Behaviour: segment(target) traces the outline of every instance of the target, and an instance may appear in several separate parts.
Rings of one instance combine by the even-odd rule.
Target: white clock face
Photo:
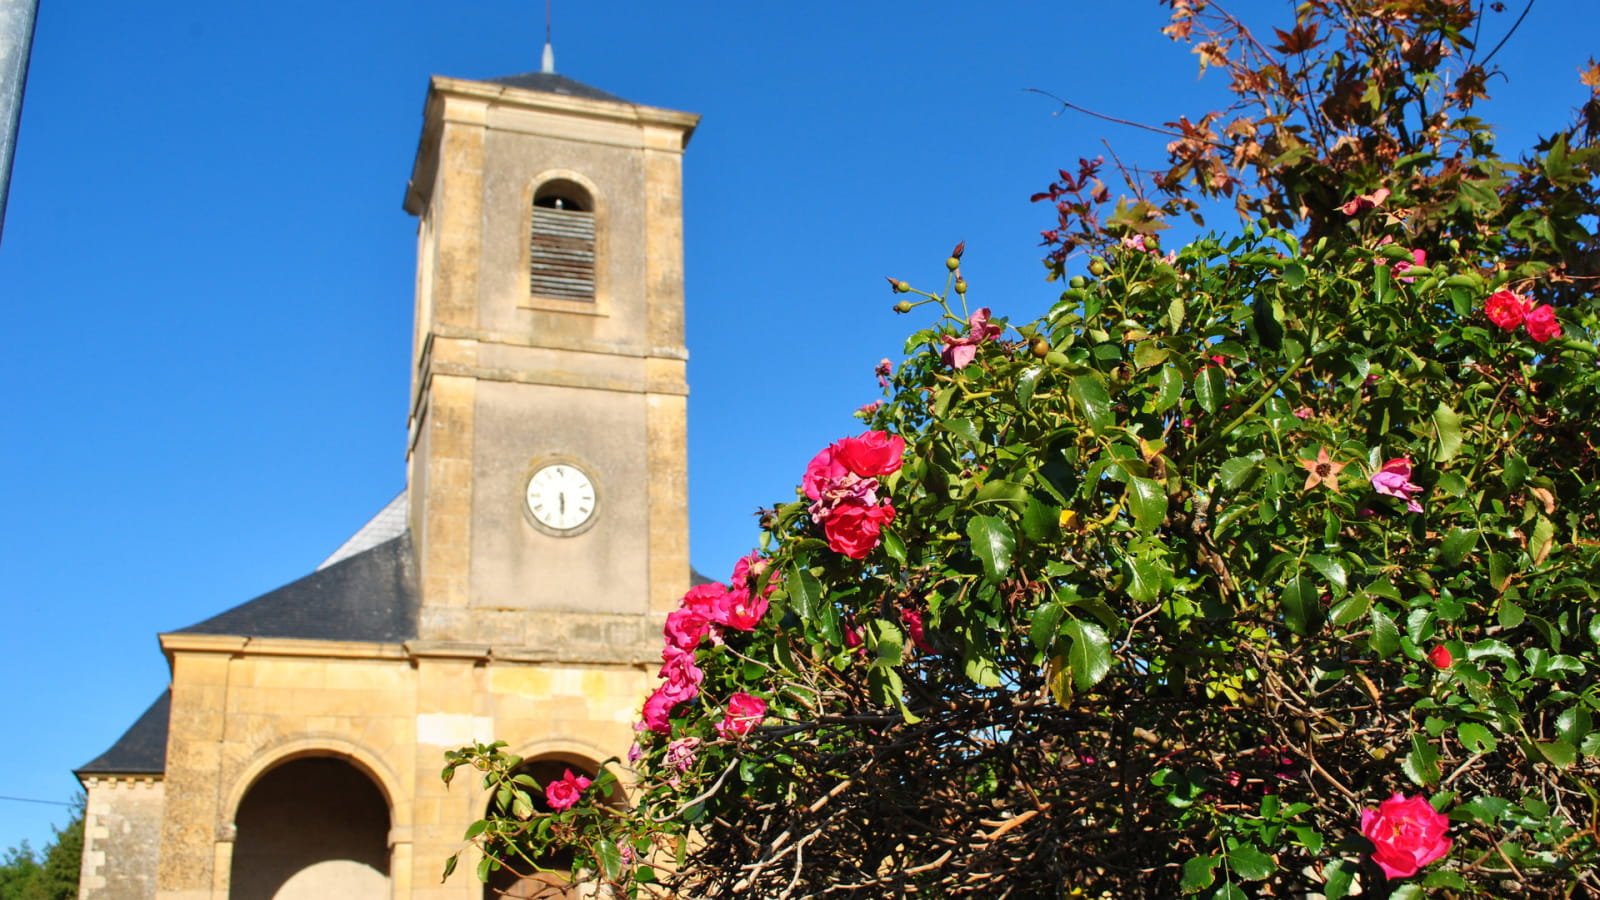
[[[597,504],[597,493],[591,479],[584,471],[569,463],[554,463],[538,469],[527,482],[526,501],[529,512],[538,523],[556,532],[572,532],[588,523],[594,514]]]

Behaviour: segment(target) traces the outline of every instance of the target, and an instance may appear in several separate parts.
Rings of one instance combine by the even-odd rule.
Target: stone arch
[[[539,860],[540,864],[558,871],[547,873],[516,872],[506,868],[495,871],[483,886],[482,900],[583,900],[597,896],[592,885],[567,886],[565,873],[570,870],[570,853],[557,853]],[[524,746],[518,754],[524,759],[517,772],[531,776],[542,785],[561,777],[567,769],[589,777],[596,775],[601,767],[598,760],[606,757],[594,747],[571,740],[543,740]],[[542,793],[533,797],[537,811],[548,812]],[[485,814],[492,809],[494,798],[485,800]],[[627,802],[627,797],[616,797],[615,802]]]
[[[260,757],[236,786],[230,805],[229,900],[319,900],[330,896],[358,900],[387,900],[392,891],[394,818],[393,787],[384,784],[374,765],[353,754],[306,741],[296,741],[300,746]]]

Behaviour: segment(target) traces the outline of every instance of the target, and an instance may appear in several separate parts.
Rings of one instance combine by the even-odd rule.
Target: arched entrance
[[[539,858],[538,864],[552,872],[535,871],[524,863],[507,865],[491,873],[483,888],[482,900],[589,900],[597,896],[593,885],[567,887],[572,861],[572,852],[563,850]],[[590,762],[551,758],[525,761],[515,772],[528,775],[542,788],[530,792],[536,811],[541,814],[551,812],[542,787],[553,781],[559,781],[567,770],[592,778],[598,769]],[[486,814],[494,812],[492,799]]]
[[[270,770],[253,784],[238,807],[230,883],[229,900],[387,900],[390,892],[388,838],[391,820],[387,800],[372,779],[347,761],[329,757],[305,757],[292,760]]]

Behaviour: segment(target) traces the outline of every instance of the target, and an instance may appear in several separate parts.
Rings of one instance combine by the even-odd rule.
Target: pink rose
[[[845,438],[832,445],[833,459],[855,474],[864,478],[890,474],[900,469],[906,445],[903,438],[880,431],[870,431],[854,438]]]
[[[676,700],[669,696],[666,685],[661,685],[646,700],[643,707],[642,718],[646,727],[653,732],[660,734],[669,734],[671,730],[670,717],[672,709],[681,700]]]
[[[1406,501],[1408,510],[1415,513],[1423,513],[1423,507],[1411,496],[1421,491],[1421,487],[1411,482],[1412,466],[1409,459],[1403,457],[1389,460],[1369,478],[1372,486],[1378,493]]]
[[[843,464],[835,459],[836,443],[823,449],[809,462],[802,480],[802,487],[807,497],[812,500],[818,500],[829,484],[843,478],[850,472]]]
[[[727,587],[719,582],[711,582],[691,588],[680,601],[683,608],[695,610],[702,615],[709,616],[719,603],[721,595],[727,591]]]
[[[674,702],[681,702],[693,698],[697,693],[705,675],[695,663],[695,658],[693,652],[677,651],[669,649],[663,652],[665,661],[659,672],[660,677],[666,682],[659,690]]]
[[[1399,277],[1412,268],[1426,265],[1426,252],[1421,249],[1415,249],[1411,251],[1414,262],[1398,261],[1394,264],[1393,271],[1399,281],[1406,283],[1414,282],[1414,277]]]
[[[762,574],[766,571],[770,564],[768,560],[755,551],[737,560],[730,579],[730,583],[733,589],[742,590],[749,590],[753,588]],[[768,591],[774,590],[775,585],[769,583]]]
[[[736,692],[729,700],[725,717],[716,727],[719,734],[725,739],[736,739],[745,736],[766,714],[766,703],[758,697],[742,692]]]
[[[1420,868],[1443,857],[1449,852],[1452,842],[1446,835],[1449,823],[1447,817],[1437,812],[1422,795],[1407,798],[1403,793],[1397,793],[1374,809],[1362,810],[1360,832],[1375,845],[1371,857],[1389,879],[1408,877],[1415,874]]]
[[[754,629],[769,608],[769,602],[765,596],[752,599],[750,592],[746,590],[728,591],[723,597],[720,605],[713,615],[713,621],[730,628],[741,631],[749,631]]]
[[[877,505],[869,505],[858,503],[846,503],[833,508],[823,523],[830,549],[857,560],[863,559],[879,544],[882,527],[893,521],[895,510],[887,501]]]
[[[578,801],[582,791],[592,783],[591,779],[581,776],[576,776],[570,769],[566,769],[562,779],[548,784],[545,789],[547,802],[554,811],[561,811],[573,807]]]
[[[696,609],[685,607],[667,615],[664,631],[667,641],[667,650],[690,651],[696,648],[709,632],[711,620],[708,615]]]
[[[1529,335],[1536,342],[1543,343],[1553,338],[1558,338],[1562,336],[1562,329],[1555,316],[1554,308],[1548,305],[1542,305],[1534,308],[1527,313],[1524,319],[1523,324]]]
[[[890,386],[888,379],[892,374],[893,369],[891,361],[886,358],[881,360],[874,370],[881,388],[886,389]]]
[[[692,766],[697,756],[697,752],[701,742],[700,738],[686,737],[669,743],[666,752],[666,762],[680,772],[687,772]]]
[[[970,315],[968,335],[960,338],[950,335],[943,335],[940,340],[946,345],[941,353],[942,361],[954,369],[961,369],[972,362],[975,358],[977,346],[986,341],[999,336],[1003,332],[999,326],[989,324],[990,308],[980,308]]]
[[[920,651],[931,654],[937,654],[937,650],[926,640],[925,630],[921,612],[913,609],[902,609],[900,615],[902,622],[906,627],[915,647]]]
[[[1441,644],[1436,646],[1429,651],[1428,656],[1431,663],[1436,667],[1440,669],[1449,669],[1453,664],[1453,658],[1448,648]]]
[[[1525,298],[1509,290],[1501,290],[1489,296],[1485,302],[1485,313],[1492,323],[1506,331],[1512,331],[1522,324],[1530,311],[1531,306]]]

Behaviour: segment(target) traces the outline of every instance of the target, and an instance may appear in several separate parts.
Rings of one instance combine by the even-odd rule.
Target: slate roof
[[[170,712],[171,691],[167,689],[110,748],[95,759],[74,771],[81,781],[85,776],[106,775],[140,775],[163,774]]]
[[[419,594],[415,573],[416,569],[409,532],[402,532],[399,536],[320,569],[300,579],[194,625],[178,630],[177,634],[209,634],[280,638],[398,643],[418,637]]]
[[[569,96],[585,99],[629,104],[627,100],[559,74],[540,72],[530,72],[496,78],[486,79],[488,83]]]
[[[399,536],[406,531],[408,515],[408,494],[403,489],[397,496],[328,557],[315,568],[320,570]]]

